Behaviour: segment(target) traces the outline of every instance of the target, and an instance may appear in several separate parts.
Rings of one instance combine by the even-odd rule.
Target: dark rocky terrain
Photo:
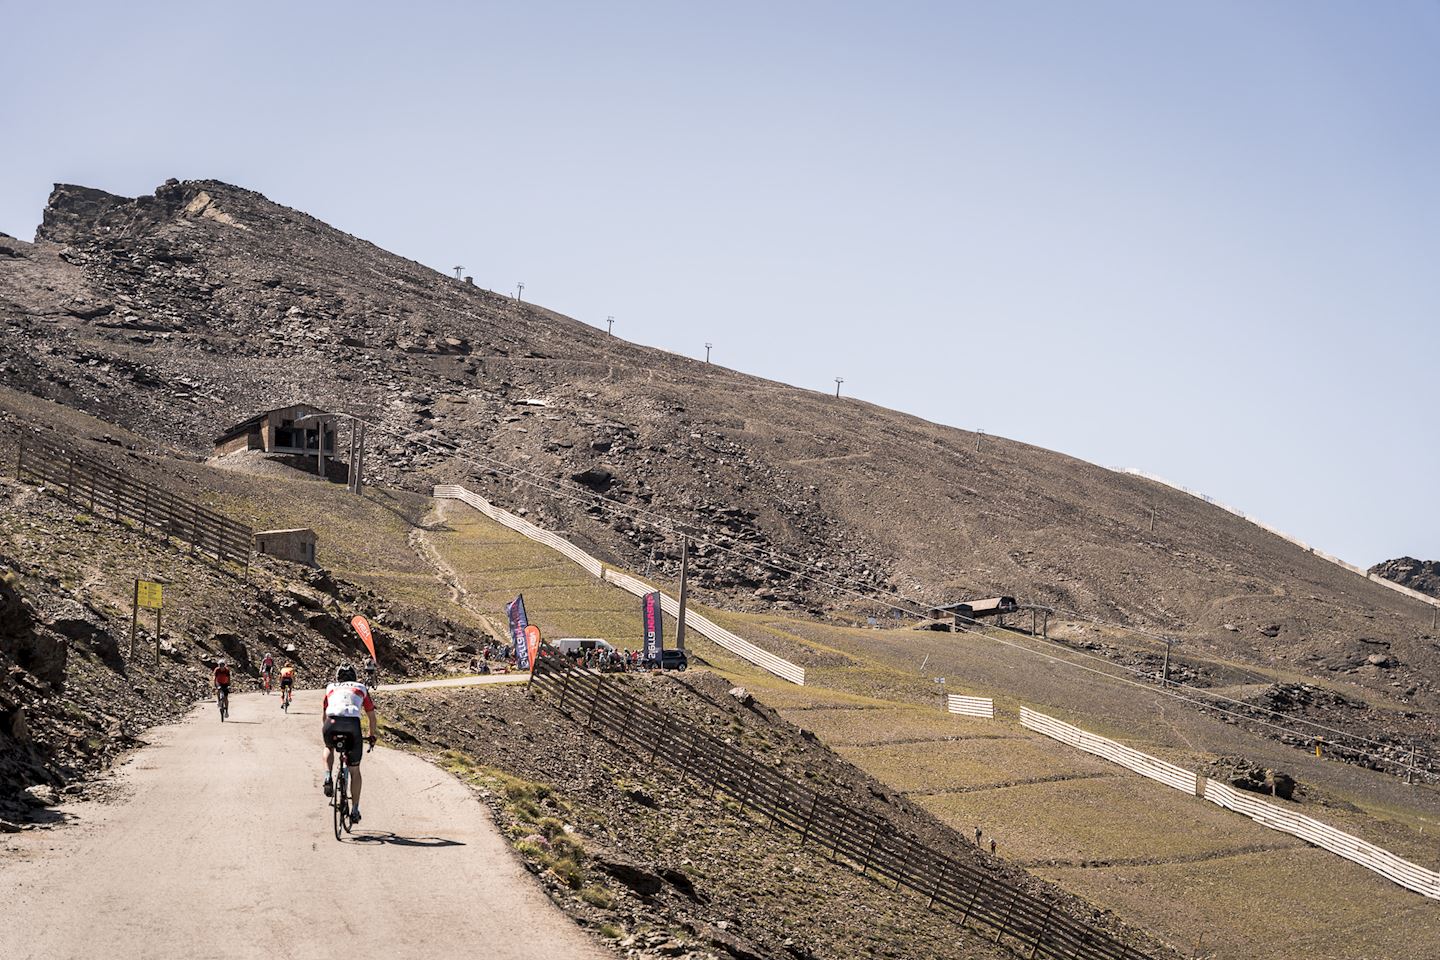
[[[601,931],[629,956],[731,957],[736,960],[889,957],[984,958],[1014,955],[993,943],[994,937],[955,923],[955,913],[926,909],[925,897],[864,877],[782,830],[771,830],[723,794],[714,796],[638,751],[586,733],[582,717],[567,717],[549,700],[518,687],[397,694],[386,699],[386,735],[434,756],[482,792],[500,824],[555,901],[583,925]],[[975,846],[904,796],[876,781],[779,716],[707,670],[688,673],[612,677],[658,708],[682,716],[788,774],[986,871],[990,876],[1057,903],[1059,908],[1158,959],[1180,955],[1107,913]]]
[[[773,550],[848,591],[897,591],[927,604],[1003,592],[1081,615],[1185,638],[1187,651],[1338,682],[1429,724],[1440,701],[1440,651],[1427,608],[1321,560],[1233,515],[1177,491],[1006,438],[977,436],[857,401],[798,389],[625,342],[576,321],[457,281],[243,189],[212,181],[168,182],[147,198],[128,199],[77,186],[56,186],[34,243],[0,239],[0,376],[5,384],[120,424],[163,445],[201,456],[224,427],[267,408],[302,400],[373,419],[371,477],[422,492],[434,481],[462,481],[621,565],[675,575],[676,544],[643,521],[648,512],[671,518],[704,537],[692,566],[702,596],[731,607],[788,609],[841,618],[885,614],[885,605],[753,561]]]
[[[1422,561],[1409,557],[1402,557],[1377,564],[1370,568],[1369,572],[1428,595],[1440,598],[1440,561]]]

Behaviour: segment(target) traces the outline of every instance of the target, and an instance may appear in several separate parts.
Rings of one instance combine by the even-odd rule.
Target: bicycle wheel
[[[334,827],[334,833],[337,841],[341,840],[342,834],[346,828],[345,821],[348,816],[348,802],[346,786],[346,771],[342,764],[334,785],[332,800]]]

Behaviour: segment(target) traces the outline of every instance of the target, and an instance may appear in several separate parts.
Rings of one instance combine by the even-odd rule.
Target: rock
[[[13,739],[20,743],[29,743],[31,739],[26,711],[23,706],[16,708],[10,720],[9,731]]]
[[[23,792],[26,801],[33,806],[42,807],[54,806],[58,801],[58,795],[54,787],[46,784],[38,784],[26,788]]]
[[[1264,626],[1257,628],[1260,633],[1270,638],[1274,638],[1278,636],[1281,631],[1281,626],[1273,624]]]
[[[651,897],[663,889],[665,882],[661,877],[632,861],[616,857],[603,857],[597,856],[593,862],[595,866],[642,897]]]
[[[1291,800],[1297,785],[1293,777],[1283,772],[1271,770],[1267,772],[1267,780],[1270,785],[1272,794],[1280,799]]]
[[[1368,656],[1365,661],[1369,665],[1382,668],[1389,668],[1398,665],[1398,661],[1392,656],[1387,654],[1376,653]]]
[[[608,469],[599,466],[595,466],[571,475],[571,479],[577,483],[597,492],[607,492],[613,484],[613,473]]]
[[[0,819],[0,833],[17,833],[23,830],[21,826],[5,819]]]
[[[1236,625],[1232,623],[1225,623],[1222,628],[1230,632],[1239,632],[1240,628]]]
[[[749,694],[743,686],[737,686],[729,689],[728,694],[745,706],[749,706],[753,701],[753,696]]]

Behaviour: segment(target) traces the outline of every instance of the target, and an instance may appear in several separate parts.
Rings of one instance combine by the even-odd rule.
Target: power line
[[[577,496],[566,491],[556,481],[512,466],[490,455],[469,451],[453,441],[410,438],[394,429],[356,417],[379,431],[406,443],[437,452],[450,453],[477,466],[581,506],[592,506],[673,535],[680,533],[679,525],[668,517],[603,498],[592,491],[576,485]],[[905,604],[888,601],[877,595],[883,592],[875,588],[865,592],[765,558],[689,533],[696,542],[762,566],[766,566],[840,593],[844,593],[920,619],[931,606],[893,591],[885,591]],[[957,625],[961,630],[1046,659],[1208,709],[1256,723],[1302,738],[1304,733],[1256,717],[1188,697],[1154,685],[1131,680],[1074,661],[1044,653],[985,632]],[[1255,711],[1373,746],[1387,749],[1389,744],[1320,723],[1299,718],[1190,685],[1175,683],[1174,688]],[[1143,678],[1144,672],[1065,646],[1057,641],[1047,641],[1067,652]],[[1347,746],[1362,756],[1388,763],[1388,758]],[[784,557],[792,563],[806,566],[805,562]],[[477,462],[476,458],[490,462],[493,467]],[[699,529],[689,524],[683,525],[692,531]]]

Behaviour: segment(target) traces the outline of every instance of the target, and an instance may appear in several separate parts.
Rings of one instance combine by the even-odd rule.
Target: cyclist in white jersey
[[[338,734],[348,734],[349,740],[347,754],[352,780],[351,792],[352,800],[351,820],[357,824],[360,820],[360,802],[362,779],[359,767],[363,756],[360,717],[363,711],[368,721],[370,746],[374,746],[378,726],[375,708],[367,688],[357,681],[355,668],[347,662],[336,669],[335,682],[327,686],[322,703],[323,724],[322,737],[326,746],[326,763],[327,771],[323,786],[324,793],[328,798],[333,792],[334,745]]]

